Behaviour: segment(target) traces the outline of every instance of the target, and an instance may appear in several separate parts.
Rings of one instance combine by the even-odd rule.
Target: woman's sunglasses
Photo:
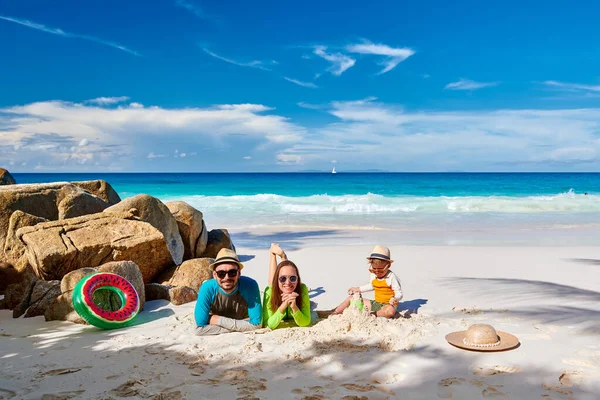
[[[279,282],[283,284],[289,279],[290,283],[296,283],[298,278],[298,277],[293,275],[291,276],[280,276],[279,278]]]
[[[219,279],[222,279],[226,277],[224,276],[228,276],[229,278],[233,278],[237,276],[239,271],[238,269],[229,269],[231,270],[223,271],[215,271],[215,272]]]

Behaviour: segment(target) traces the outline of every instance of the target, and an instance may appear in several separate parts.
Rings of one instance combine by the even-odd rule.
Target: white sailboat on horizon
[[[335,167],[336,166],[334,166],[331,172],[332,174],[336,174],[337,173]]]

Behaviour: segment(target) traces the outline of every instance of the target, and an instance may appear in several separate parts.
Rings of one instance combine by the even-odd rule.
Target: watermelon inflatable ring
[[[90,324],[103,329],[112,329],[124,327],[133,321],[139,310],[140,304],[138,295],[132,284],[126,279],[118,275],[110,273],[96,273],[84,277],[76,285],[72,296],[73,304],[76,311],[82,318]],[[98,289],[109,290],[117,294],[120,300],[121,308],[115,311],[107,310],[102,308],[93,301],[94,294]]]

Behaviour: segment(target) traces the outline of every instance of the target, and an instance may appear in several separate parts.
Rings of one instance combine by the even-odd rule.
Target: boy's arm
[[[392,274],[390,278],[391,282],[391,287],[394,292],[394,299],[399,302],[403,297],[403,295],[399,279],[397,277],[395,274]]]
[[[375,277],[375,275],[373,274],[371,274],[369,283],[359,287],[360,292],[362,293],[372,291],[374,290],[372,283],[372,282]]]

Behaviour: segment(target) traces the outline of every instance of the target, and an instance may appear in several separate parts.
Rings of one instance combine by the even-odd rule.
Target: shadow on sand
[[[595,259],[577,258],[566,259],[569,261],[570,261],[582,264],[599,265],[600,265],[600,259]]]
[[[430,399],[443,398],[472,399],[478,398],[519,399],[539,398],[568,399],[594,399],[599,393],[586,392],[579,386],[565,387],[559,381],[559,374],[543,369],[527,369],[514,366],[512,373],[503,372],[487,373],[478,365],[499,363],[493,356],[467,352],[449,346],[442,348],[420,346],[400,351],[387,351],[385,347],[342,339],[315,339],[308,349],[298,352],[292,345],[293,331],[287,332],[286,344],[265,340],[276,331],[262,334],[231,334],[214,337],[192,337],[193,346],[189,345],[190,336],[159,338],[151,330],[142,331],[139,326],[116,331],[99,332],[85,327],[49,323],[48,328],[35,331],[25,338],[31,345],[20,347],[0,369],[3,382],[12,382],[10,388],[0,388],[0,396],[21,398],[65,398],[116,399],[121,397],[163,399],[206,399],[223,398],[254,399]],[[16,357],[21,359],[20,366],[32,369],[36,377],[32,382],[17,378],[21,372],[10,368]],[[129,329],[134,329],[139,338],[135,343],[124,342],[120,335]],[[48,358],[54,352],[60,355],[60,364],[48,363],[38,357],[41,352]],[[413,365],[409,369],[398,371],[388,368],[392,365]],[[40,334],[51,336],[53,340],[40,340]],[[177,347],[178,342],[187,342],[187,349]]]
[[[323,239],[328,237],[335,236],[341,240],[355,239],[346,235],[341,235],[342,231],[336,230],[313,230],[309,231],[285,231],[273,232],[265,234],[255,234],[247,231],[243,232],[231,232],[232,240],[240,247],[255,249],[268,249],[271,243],[277,243],[287,250],[297,250],[306,245],[306,240],[312,240]]]
[[[493,279],[479,278],[453,277],[451,278],[442,278],[443,284],[464,292],[485,298],[503,299],[525,303],[539,302],[546,303],[535,306],[522,306],[512,307],[508,310],[485,310],[485,314],[496,314],[509,312],[513,316],[542,323],[558,323],[572,325],[579,325],[579,333],[597,335],[600,331],[600,292],[581,288],[542,281],[515,279]],[[449,316],[453,313],[449,313],[441,316]],[[548,304],[549,301],[556,304]]]
[[[150,301],[145,303],[143,312],[139,313],[131,324],[131,326],[141,325],[164,318],[168,318],[175,314],[173,310],[169,308],[161,308],[167,306],[171,303],[166,300],[156,300],[154,301]]]
[[[413,314],[418,314],[418,311],[421,306],[425,305],[428,301],[427,299],[413,299],[415,300],[404,301],[399,303],[399,309],[402,310],[408,310],[404,314],[405,318],[406,317]]]
[[[314,298],[326,292],[322,286],[320,287],[319,287],[312,289],[309,290],[309,298],[313,299]]]

